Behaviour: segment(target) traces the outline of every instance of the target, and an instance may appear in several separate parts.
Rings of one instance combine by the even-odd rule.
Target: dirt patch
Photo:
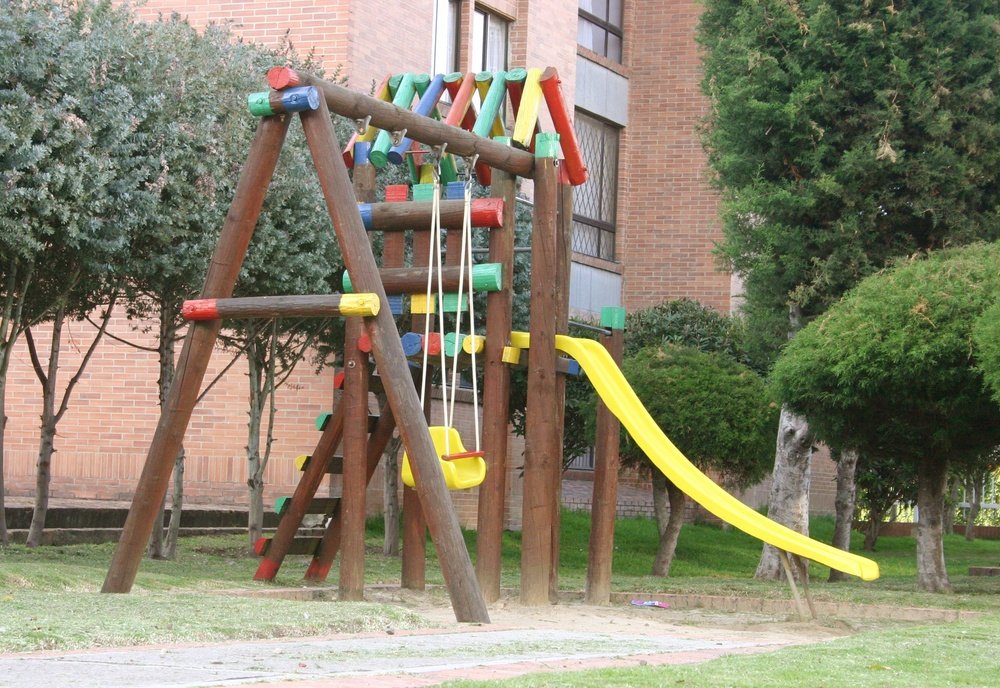
[[[621,633],[626,634],[704,637],[707,631],[721,640],[733,640],[744,637],[748,633],[765,634],[778,642],[803,643],[818,642],[855,633],[860,629],[860,625],[834,619],[805,622],[794,620],[790,613],[770,614],[739,612],[725,612],[708,609],[682,609],[634,606],[630,603],[617,603],[606,606],[593,606],[570,600],[544,607],[528,607],[521,605],[516,596],[508,594],[489,607],[492,626],[505,628],[546,629]],[[456,622],[447,595],[443,590],[412,591],[395,588],[368,588],[365,600],[394,604],[408,608],[426,618],[433,627],[448,630],[470,627]]]

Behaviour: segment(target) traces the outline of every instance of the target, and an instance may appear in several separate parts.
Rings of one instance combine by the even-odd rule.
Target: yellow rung
[[[410,298],[410,308],[411,314],[433,314],[437,312],[436,307],[436,295],[431,295],[429,301],[426,294],[412,294]]]

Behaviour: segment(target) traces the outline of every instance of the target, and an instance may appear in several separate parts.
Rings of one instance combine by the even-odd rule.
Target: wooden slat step
[[[327,467],[326,473],[331,474],[343,474],[343,456],[334,456],[331,459]],[[295,462],[296,468],[300,471],[304,471],[311,460],[311,456],[307,455],[301,455],[295,458]]]
[[[321,542],[322,537],[297,537],[291,541],[287,554],[302,555],[313,555],[317,550]],[[259,556],[265,556],[271,544],[271,538],[259,538],[254,546],[255,553]]]
[[[323,514],[328,516],[332,514],[336,507],[339,501],[339,497],[313,497],[306,509],[306,514]],[[287,496],[277,498],[274,507],[275,511],[279,516],[283,516],[285,511],[291,504],[292,498]]]

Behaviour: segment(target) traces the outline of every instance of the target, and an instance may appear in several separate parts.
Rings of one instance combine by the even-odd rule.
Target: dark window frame
[[[608,19],[602,17],[582,8],[578,8],[578,16],[585,21],[603,30],[604,32],[603,50],[594,50],[599,54],[608,59],[618,63],[623,62],[624,52],[624,37],[623,26],[616,25]],[[619,39],[620,45],[619,49],[622,54],[615,56],[609,54],[609,35],[614,35]],[[622,25],[624,22],[624,7],[622,13]],[[607,1],[605,6],[608,7]]]
[[[574,196],[572,248],[575,252],[602,260],[614,261],[616,256],[617,210],[619,175],[621,126],[579,109],[575,113],[577,125],[591,127],[600,138],[600,166],[595,165],[588,136],[578,128],[577,133],[579,145],[590,170],[590,180],[575,190]],[[592,206],[601,215],[610,216],[611,220],[590,216],[578,211],[583,204]],[[608,160],[607,146],[613,133],[613,160]],[[581,197],[585,193],[596,194],[596,198]]]

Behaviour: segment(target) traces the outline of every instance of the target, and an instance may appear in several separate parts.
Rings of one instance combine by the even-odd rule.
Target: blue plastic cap
[[[453,200],[460,200],[464,199],[465,193],[465,183],[461,181],[454,181],[446,183],[445,198]]]
[[[391,314],[395,316],[402,315],[403,311],[403,301],[401,295],[391,295],[387,297]]]
[[[318,88],[311,86],[305,86],[288,89],[282,91],[281,99],[282,105],[287,112],[298,112],[310,110],[317,110],[320,104]]]
[[[359,203],[358,206],[359,212],[365,229],[370,231],[372,228],[372,204],[368,203]]]
[[[369,163],[369,154],[371,147],[371,143],[366,141],[364,142],[356,142],[354,146],[353,157],[355,165],[363,165]]]
[[[422,349],[422,338],[420,334],[413,332],[409,332],[401,335],[401,344],[403,349],[404,355],[408,357],[418,355]]]

